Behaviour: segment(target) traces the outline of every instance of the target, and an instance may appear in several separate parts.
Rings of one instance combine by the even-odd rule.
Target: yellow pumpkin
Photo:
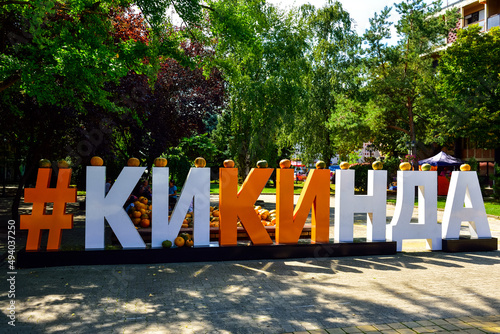
[[[42,168],[49,168],[51,167],[51,163],[50,160],[46,159],[41,159],[39,162],[39,167]]]
[[[402,162],[399,166],[400,170],[405,171],[411,170],[412,167],[410,163],[408,162]]]
[[[471,170],[471,166],[468,164],[463,164],[460,166],[460,170],[463,171],[469,171]]]
[[[382,170],[383,166],[383,163],[380,161],[376,161],[372,163],[372,168],[375,170]]]
[[[58,164],[58,168],[69,168],[69,163],[66,161],[62,159],[60,160],[59,160],[57,164]]]
[[[320,160],[316,163],[315,167],[316,165],[316,169],[322,169],[326,168],[326,163],[323,161]]]
[[[202,168],[206,166],[206,161],[203,157],[199,157],[194,160],[194,164],[196,168]]]
[[[347,170],[350,166],[350,164],[349,163],[344,161],[345,162],[341,162],[340,164],[340,168],[344,170]]]

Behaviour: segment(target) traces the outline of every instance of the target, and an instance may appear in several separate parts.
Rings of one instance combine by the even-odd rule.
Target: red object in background
[[[438,176],[438,196],[446,196],[448,193],[449,185],[450,183],[447,177],[445,176]]]

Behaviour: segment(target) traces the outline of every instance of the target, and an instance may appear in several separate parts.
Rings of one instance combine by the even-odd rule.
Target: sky
[[[370,27],[369,18],[373,17],[375,12],[379,13],[386,6],[392,7],[395,1],[381,0],[339,0],[346,11],[350,13],[351,17],[355,20],[356,30],[359,35],[361,35]],[[268,2],[278,5],[283,8],[294,6],[299,6],[306,3],[310,3],[316,7],[323,7],[327,2],[327,0],[268,0]],[[391,12],[391,20],[397,20],[397,14],[394,8]]]

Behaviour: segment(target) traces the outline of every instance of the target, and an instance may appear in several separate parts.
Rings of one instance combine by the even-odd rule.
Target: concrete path
[[[500,333],[500,252],[456,253],[429,252],[417,245],[413,245],[404,252],[389,256],[293,259],[284,260],[169,264],[153,265],[79,266],[17,270],[15,276],[15,298],[7,298],[12,287],[6,280],[12,276],[5,261],[0,267],[0,311],[5,314],[0,323],[0,333],[292,333],[434,333],[438,332],[469,333]],[[500,221],[495,217],[488,217],[494,237],[500,238]],[[9,303],[15,301],[16,327],[8,325]],[[363,214],[357,218],[355,236],[363,237]],[[75,223],[74,239],[83,231],[81,217]],[[264,195],[260,198],[266,206],[273,206],[273,196]],[[70,234],[63,234],[63,244],[70,242]],[[388,217],[392,215],[388,205]]]

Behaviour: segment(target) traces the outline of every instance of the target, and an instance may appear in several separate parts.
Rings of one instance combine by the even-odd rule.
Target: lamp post
[[[5,197],[6,195],[6,186],[7,168],[7,140],[8,139],[4,138],[3,143],[3,157],[4,167],[3,180],[3,184],[2,197]]]
[[[408,154],[416,158],[415,147],[416,149],[416,141],[414,140],[410,141],[407,141],[406,144],[409,153]],[[414,166],[415,168],[413,158],[412,160],[412,161],[410,162],[413,168]]]
[[[374,147],[376,146],[371,143],[367,145],[365,149],[370,153],[370,161],[371,163],[372,152],[374,152],[376,148]]]

